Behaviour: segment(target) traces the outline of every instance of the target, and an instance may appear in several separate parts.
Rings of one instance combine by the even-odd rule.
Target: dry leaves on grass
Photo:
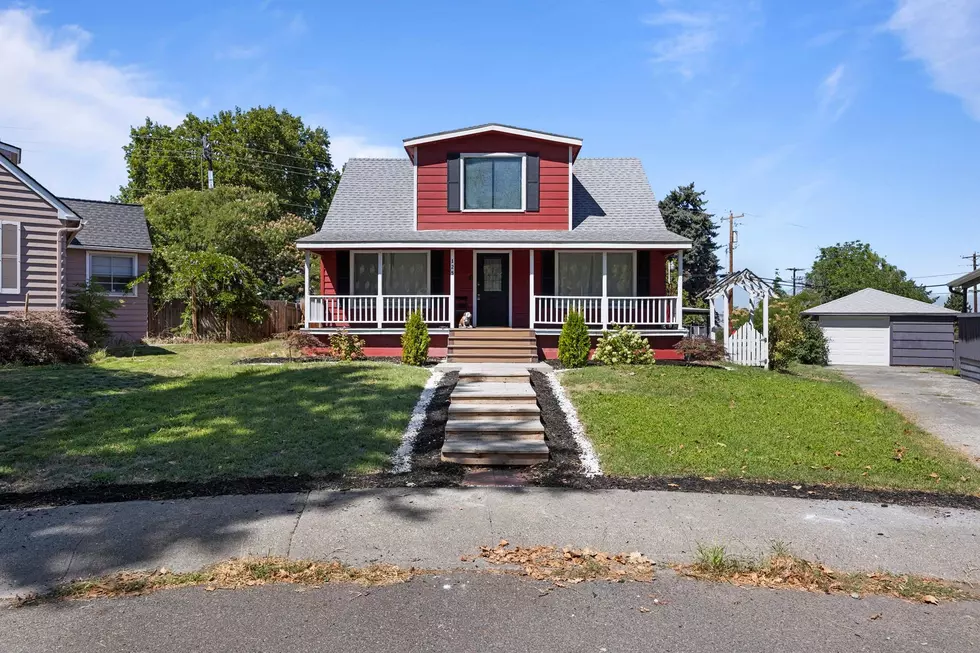
[[[559,548],[552,546],[509,547],[509,542],[503,539],[497,547],[481,547],[479,557],[494,565],[512,565],[520,568],[521,574],[539,580],[549,580],[558,583],[576,583],[588,580],[637,581],[644,582],[653,581],[654,563],[638,552],[614,554],[588,549]]]

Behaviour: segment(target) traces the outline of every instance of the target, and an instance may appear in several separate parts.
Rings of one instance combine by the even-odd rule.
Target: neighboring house
[[[151,247],[148,230],[142,206],[56,197],[22,169],[20,149],[0,142],[0,314],[21,313],[25,310],[38,311],[62,310],[67,306],[72,289],[90,279],[100,283],[119,304],[110,325],[114,340],[138,340],[146,335],[148,308],[146,283],[129,289],[130,282],[146,270]]]
[[[980,382],[980,313],[977,304],[977,290],[980,285],[980,270],[975,270],[952,281],[948,285],[950,292],[962,293],[964,297],[964,307],[969,308],[968,299],[972,288],[973,304],[973,313],[962,313],[958,318],[959,330],[959,336],[956,346],[956,366],[962,377]]]
[[[806,310],[802,314],[818,318],[828,342],[829,362],[833,365],[921,366],[949,368],[954,367],[954,329],[957,313],[944,307],[869,288]]]
[[[406,158],[349,160],[320,232],[298,240],[298,247],[320,258],[320,294],[306,297],[306,331],[325,335],[344,327],[366,339],[368,355],[396,355],[400,350],[399,336],[411,311],[420,309],[432,335],[432,354],[458,359],[508,360],[507,327],[532,345],[518,357],[555,356],[559,331],[570,310],[582,311],[593,336],[612,325],[633,325],[647,336],[661,358],[677,357],[672,347],[683,335],[679,288],[668,296],[667,259],[690,247],[690,240],[667,230],[641,163],[635,158],[579,159],[582,139],[495,124],[491,124],[405,139]],[[468,311],[476,328],[501,327],[472,357],[461,357],[459,320]]]

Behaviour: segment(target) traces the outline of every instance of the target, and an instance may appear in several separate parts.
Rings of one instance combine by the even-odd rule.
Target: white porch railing
[[[450,322],[450,295],[377,296],[369,295],[344,296],[334,295],[310,295],[306,326],[326,328],[359,326],[363,327],[405,324],[412,312],[421,311],[423,319],[427,324],[448,326]],[[381,308],[380,315],[378,309],[380,299]]]
[[[677,297],[578,297],[534,296],[534,316],[531,326],[561,327],[568,313],[573,310],[582,313],[587,325],[594,328],[606,328],[611,325],[628,325],[637,327],[658,326],[680,326],[680,316]]]

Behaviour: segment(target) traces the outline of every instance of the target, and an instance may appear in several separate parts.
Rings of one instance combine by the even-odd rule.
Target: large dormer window
[[[460,157],[462,169],[462,179],[461,190],[463,211],[525,211],[525,191],[526,157],[522,154],[462,154]]]

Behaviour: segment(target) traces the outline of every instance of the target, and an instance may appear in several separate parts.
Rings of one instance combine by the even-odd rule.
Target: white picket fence
[[[751,322],[746,322],[733,334],[729,337],[728,350],[728,357],[731,362],[742,365],[764,367],[768,367],[768,346],[766,340],[761,333],[752,326]]]

